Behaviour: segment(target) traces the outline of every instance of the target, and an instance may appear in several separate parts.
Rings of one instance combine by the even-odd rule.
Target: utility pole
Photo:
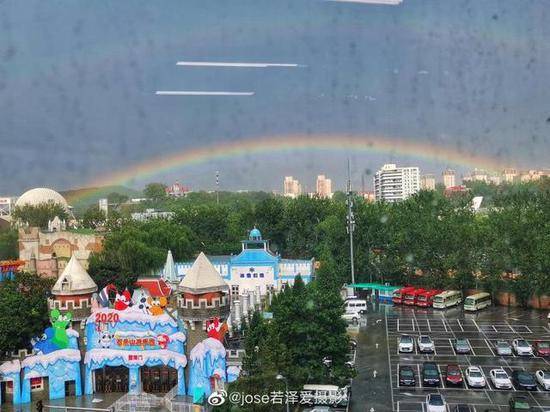
[[[353,210],[353,196],[351,184],[350,169],[350,162],[348,158],[348,170],[347,193],[347,199],[346,201],[348,209],[347,220],[347,231],[349,235],[350,245],[350,251],[351,273],[351,278],[352,284],[355,284],[354,263],[353,235],[355,228],[355,220]]]
[[[216,203],[219,204],[219,171],[216,171]]]

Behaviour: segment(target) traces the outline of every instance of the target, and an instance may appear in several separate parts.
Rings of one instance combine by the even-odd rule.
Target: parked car
[[[525,396],[512,396],[509,401],[510,412],[511,411],[531,411],[531,408],[527,399]]]
[[[485,378],[480,368],[475,366],[471,366],[466,369],[465,373],[465,377],[467,384],[471,387],[484,388],[487,383]]]
[[[495,388],[500,389],[512,389],[512,383],[510,378],[505,370],[500,368],[490,370],[490,378],[492,383]]]
[[[457,354],[467,354],[471,352],[471,348],[467,339],[460,338],[456,338],[454,342],[454,349]]]
[[[344,313],[342,316],[342,318],[349,322],[353,322],[354,323],[358,322],[361,318],[361,314],[357,312],[351,312],[349,313]]]
[[[434,362],[424,362],[422,370],[422,381],[424,386],[440,386],[440,379],[439,372],[437,366]]]
[[[413,338],[409,335],[401,335],[399,339],[398,349],[400,353],[410,353],[414,351],[414,343]]]
[[[448,384],[457,385],[461,385],[463,382],[462,374],[458,365],[456,365],[450,364],[452,365],[447,365],[446,372],[446,379],[445,379]]]
[[[530,390],[537,391],[537,386],[535,378],[533,374],[526,371],[515,370],[512,374],[512,380],[517,389],[522,390]]]
[[[399,385],[402,386],[415,386],[416,382],[415,378],[414,371],[410,366],[400,366],[399,371]]]
[[[473,412],[473,410],[469,405],[465,404],[459,404],[454,407],[453,412]]]
[[[550,390],[550,371],[537,370],[535,374],[536,379],[541,386],[544,390]]]
[[[550,355],[550,342],[538,340],[533,343],[534,353],[538,356],[545,357],[549,357]]]
[[[440,394],[428,394],[426,398],[426,400],[427,412],[446,412],[446,403],[442,395]]]
[[[500,356],[511,356],[512,354],[512,348],[510,344],[506,341],[498,340],[495,345],[496,353]]]
[[[417,344],[419,352],[424,353],[433,353],[435,348],[434,343],[430,336],[424,335],[420,335],[417,339]]]
[[[533,354],[533,348],[525,339],[519,338],[512,340],[512,346],[515,353],[519,356],[532,356]]]

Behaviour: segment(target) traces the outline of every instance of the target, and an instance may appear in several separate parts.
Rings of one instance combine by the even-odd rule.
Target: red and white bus
[[[392,297],[392,302],[395,304],[399,304],[403,303],[403,297],[408,293],[415,290],[415,287],[403,287],[405,288],[398,289],[393,292]]]
[[[432,307],[433,305],[433,301],[434,297],[442,292],[441,290],[428,290],[424,292],[419,294],[416,298],[416,305],[420,307]]]
[[[405,294],[404,293],[403,304],[408,305],[416,305],[417,303],[417,299],[418,295],[419,295],[427,291],[427,290],[422,288],[418,288],[411,291]]]

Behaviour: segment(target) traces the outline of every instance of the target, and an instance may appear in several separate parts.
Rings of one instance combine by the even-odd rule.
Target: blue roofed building
[[[249,233],[248,239],[242,241],[242,250],[238,255],[215,256],[207,256],[210,261],[223,278],[231,286],[231,295],[237,295],[247,291],[255,291],[259,289],[261,294],[265,294],[268,289],[280,289],[283,284],[293,284],[295,277],[300,275],[306,283],[310,282],[314,274],[314,259],[284,259],[279,255],[271,251],[269,247],[269,241],[263,238],[259,229],[253,228]],[[172,270],[164,270],[162,276],[172,283],[178,283],[182,280],[193,265],[193,261],[187,262],[178,262],[167,264]],[[168,260],[172,257],[169,255]]]

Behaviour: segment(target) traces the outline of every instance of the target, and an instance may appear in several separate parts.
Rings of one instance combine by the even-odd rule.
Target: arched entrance
[[[164,366],[158,366],[150,367],[144,366],[140,368],[142,387],[142,391],[149,393],[168,393],[173,387],[177,385],[178,377],[177,370],[171,367],[162,365]]]
[[[94,370],[95,392],[99,393],[122,392],[127,392],[129,385],[129,369],[124,366],[105,366],[102,368]]]

